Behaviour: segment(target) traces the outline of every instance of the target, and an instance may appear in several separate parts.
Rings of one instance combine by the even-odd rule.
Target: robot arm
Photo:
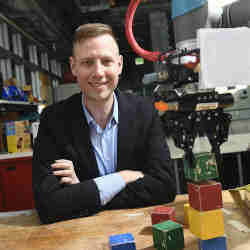
[[[233,105],[234,101],[232,94],[220,94],[213,89],[199,89],[200,59],[200,52],[196,42],[197,30],[201,28],[221,28],[236,27],[247,25],[250,18],[250,9],[249,0],[241,0],[224,7],[211,10],[209,0],[172,0],[172,18],[174,31],[175,47],[163,52],[153,52],[142,49],[135,40],[132,29],[134,14],[141,0],[131,0],[126,14],[125,27],[127,39],[133,50],[144,59],[164,64],[164,70],[161,72],[156,72],[144,76],[143,81],[144,85],[156,82],[159,84],[154,91],[155,107],[164,114],[162,116],[167,134],[171,135],[174,139],[175,145],[185,151],[185,156],[190,163],[191,168],[193,165],[193,149],[195,138],[199,136],[207,136],[212,147],[212,151],[216,156],[218,165],[220,163],[220,145],[227,141],[231,115],[224,112],[224,108]]]

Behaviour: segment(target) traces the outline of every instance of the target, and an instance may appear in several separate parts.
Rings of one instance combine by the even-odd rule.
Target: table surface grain
[[[65,221],[47,225],[41,225],[35,211],[28,215],[22,215],[0,218],[0,250],[35,250],[108,250],[108,240],[110,235],[130,232],[134,236],[137,250],[154,250],[153,244],[151,224],[151,213],[154,207],[149,207],[137,209],[130,209],[106,211],[100,213],[93,216]],[[225,234],[227,238],[227,242],[228,250],[250,250],[250,218],[242,213],[233,202],[229,193],[224,190],[223,195],[225,230]],[[175,202],[166,205],[176,207],[176,218],[178,223],[183,223],[184,214],[183,213],[183,206],[188,200],[188,195],[177,195]],[[197,239],[188,229],[184,227],[185,249],[192,250],[198,250]],[[243,233],[240,228],[232,226],[232,221],[240,223],[248,229]],[[214,224],[216,227],[216,220]]]

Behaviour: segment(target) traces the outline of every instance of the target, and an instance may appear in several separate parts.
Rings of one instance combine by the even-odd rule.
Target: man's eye
[[[88,66],[92,65],[92,61],[81,61],[80,64],[84,66]]]
[[[103,64],[106,65],[108,65],[112,63],[112,60],[108,59],[104,59],[106,60],[103,60]]]

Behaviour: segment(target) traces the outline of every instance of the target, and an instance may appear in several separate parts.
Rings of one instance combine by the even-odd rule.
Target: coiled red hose
[[[125,21],[125,32],[128,42],[134,51],[135,53],[139,55],[145,59],[150,61],[154,61],[154,62],[159,60],[160,52],[156,51],[156,52],[147,51],[140,47],[134,37],[133,32],[133,23],[135,12],[137,8],[141,1],[142,0],[131,0],[128,7],[126,14]]]

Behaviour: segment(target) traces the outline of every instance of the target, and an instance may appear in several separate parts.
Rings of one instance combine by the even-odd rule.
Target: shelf
[[[17,153],[6,153],[0,154],[0,160],[14,159],[17,158],[32,157],[33,153],[34,152],[19,152]]]
[[[13,60],[17,64],[26,66],[31,71],[39,71],[44,73],[50,76],[55,79],[61,80],[62,79],[58,76],[44,69],[38,65],[37,65],[26,60],[10,51],[5,49],[1,47],[0,48],[0,58],[9,58]]]
[[[0,112],[33,112],[37,112],[38,106],[37,104],[31,104],[28,102],[15,101],[1,100],[0,98]]]

